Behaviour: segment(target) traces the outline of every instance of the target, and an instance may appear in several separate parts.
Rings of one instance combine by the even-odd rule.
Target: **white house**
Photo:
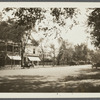
[[[28,61],[32,61],[32,63],[37,64],[38,64],[38,62],[40,61],[39,54],[38,50],[39,52],[38,48],[39,50],[38,46],[33,46],[33,44],[31,43],[29,44],[27,44],[25,48],[25,52],[24,56],[25,56],[27,61],[30,60]]]

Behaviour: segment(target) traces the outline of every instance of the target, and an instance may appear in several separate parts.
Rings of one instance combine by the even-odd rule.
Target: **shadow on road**
[[[54,81],[46,81],[46,77],[38,76],[8,76],[6,77],[0,77],[0,92],[54,92],[61,91],[59,87],[61,87]]]
[[[64,82],[66,84],[65,88],[66,86],[66,92],[100,92],[100,70],[96,69],[90,69],[86,70],[81,70],[80,73],[82,73],[77,76],[68,76],[61,80],[63,81],[60,82]]]
[[[62,77],[62,79],[54,80],[56,81],[52,80],[48,80],[50,79],[50,76],[45,76],[47,77],[41,76],[31,76],[25,75],[27,76],[23,75],[13,76],[8,76],[0,77],[0,92],[30,92],[34,93],[39,92],[37,93],[46,92],[100,92],[100,70],[94,69],[90,69],[86,70],[81,70],[80,72],[81,74],[76,75],[78,76],[70,76]]]

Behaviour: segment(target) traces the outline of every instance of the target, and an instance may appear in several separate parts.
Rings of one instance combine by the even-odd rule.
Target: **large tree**
[[[89,51],[90,51],[87,46],[88,45],[81,43],[83,44],[77,45],[75,46],[75,50],[73,56],[73,60],[76,61],[83,61],[87,62],[90,58]]]
[[[100,50],[96,50],[95,52],[93,51],[91,51],[91,59],[92,63],[99,63],[100,61]]]
[[[53,62],[53,66],[56,65],[56,48],[54,44],[52,44],[50,45],[52,57]]]
[[[33,29],[37,20],[40,21],[41,21],[43,17],[44,17],[42,13],[43,9],[41,8],[5,8],[3,11],[5,14],[10,11],[12,11],[12,13],[14,17],[13,18],[9,18],[8,21],[10,22],[14,22],[16,26],[16,28],[21,27],[22,27],[24,28],[23,32],[18,32],[20,33],[16,32],[15,35],[19,37],[21,39],[19,39],[16,37],[18,41],[15,42],[19,42],[20,40],[21,44],[21,66],[24,67],[24,57],[25,47],[27,43],[27,40],[30,38],[32,27]],[[14,38],[12,34],[12,36],[14,39],[15,37],[14,35]],[[19,30],[23,31],[20,29],[19,29]]]
[[[12,11],[13,16],[14,16],[13,18],[9,18],[10,23],[11,22],[13,21],[15,22],[17,26],[15,27],[24,27],[24,31],[17,34],[16,32],[16,36],[20,36],[21,40],[20,38],[21,42],[21,56],[22,60],[20,61],[22,61],[21,65],[24,66],[24,60],[23,58],[25,50],[25,44],[26,40],[25,38],[29,37],[31,33],[31,31],[36,25],[37,24],[42,23],[40,22],[44,19],[46,19],[46,14],[45,14],[47,10],[48,9],[40,8],[5,8],[3,11],[3,13],[7,14],[5,13],[11,11]],[[64,26],[66,24],[65,19],[69,18],[72,19],[74,15],[75,17],[76,13],[76,8],[49,8],[50,12],[49,12],[53,17],[53,23],[57,23],[59,27],[60,26]],[[51,27],[49,30],[48,27],[43,27],[38,29],[42,30],[47,33],[47,34],[43,34],[46,35],[44,36],[51,35],[54,33],[49,31],[53,30],[52,29]],[[58,34],[60,34],[60,30],[59,33],[57,29],[56,27],[57,32],[56,33],[56,38]],[[69,26],[70,30],[73,26],[73,24]],[[75,25],[76,23],[76,22],[74,19],[73,22]],[[53,28],[55,30],[55,25]],[[48,34],[49,33],[48,32],[52,33],[52,34]]]
[[[8,23],[10,22],[8,21],[2,21],[0,24],[0,31],[1,29],[0,34],[0,40],[1,40],[5,42],[5,56],[7,53],[7,45],[6,45],[8,41],[11,41],[19,44],[20,47],[22,45],[20,45],[22,38],[21,37],[23,36],[20,36],[26,34],[25,31],[25,27],[23,26],[19,26],[15,24],[17,23],[13,22]],[[33,45],[38,45],[37,40],[36,42],[33,38],[32,41]],[[26,45],[27,41],[25,41],[24,46]],[[5,57],[5,62],[6,60],[6,55]],[[25,40],[27,40],[26,38]],[[22,50],[24,50],[23,48]]]
[[[91,11],[88,17],[88,27],[90,27],[90,34],[92,38],[93,42],[92,42],[96,47],[100,48],[100,8],[93,8],[93,9],[89,9],[89,11],[92,10]]]
[[[11,41],[12,40],[14,42],[20,43],[21,39],[21,35],[24,34],[24,27],[23,26],[21,27],[22,26],[17,26],[16,23],[12,22],[14,23],[10,23],[6,21],[2,21],[0,24],[0,39],[6,42],[10,40]]]
[[[72,62],[73,50],[73,49],[70,43],[67,42],[69,41],[62,41],[62,43],[59,49],[59,52],[57,58],[57,64],[59,65],[61,61],[63,64],[65,63],[68,64],[71,60]]]
[[[3,21],[0,23],[0,40],[4,41],[5,43],[5,48],[4,46],[5,50],[5,56],[7,53],[7,43],[8,41],[12,41],[15,42],[20,43],[21,37],[21,36],[19,35],[24,34],[24,27],[15,26],[17,25],[15,23],[11,23]],[[5,65],[6,63],[6,55],[5,57]]]

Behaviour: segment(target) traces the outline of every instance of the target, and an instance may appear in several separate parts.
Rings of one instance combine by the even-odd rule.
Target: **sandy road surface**
[[[81,65],[79,66],[74,66],[60,67],[54,67],[42,68],[38,68],[24,69],[9,70],[0,70],[0,75],[1,77],[8,76],[14,76],[23,75],[21,76],[25,75],[26,77],[26,75],[31,76],[42,76],[47,77],[47,76],[51,79],[48,79],[49,81],[55,79],[53,80],[64,77],[65,76],[69,76],[76,75],[80,73],[80,70],[89,69],[91,68],[91,65]]]
[[[78,66],[70,66],[60,67],[62,66],[56,67],[50,67],[50,66],[45,68],[41,67],[43,68],[38,67],[27,69],[18,69],[4,70],[0,70],[0,92],[72,92],[77,91],[75,92],[87,91],[95,91],[100,90],[99,87],[100,79],[99,75],[96,76],[97,71],[95,72],[96,71],[91,72],[91,65],[80,65]],[[88,76],[83,76],[86,74],[89,74]],[[89,76],[89,75],[93,74],[92,75],[94,74],[94,76]],[[98,84],[98,87],[95,87],[96,84]],[[96,79],[96,80],[93,79],[97,78]],[[92,85],[90,84],[93,83]],[[95,81],[95,85],[94,83]],[[77,78],[74,78],[75,77]],[[91,90],[92,89],[94,90]]]

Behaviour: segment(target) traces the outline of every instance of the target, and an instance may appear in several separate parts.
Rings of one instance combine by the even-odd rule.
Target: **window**
[[[19,48],[18,47],[14,47],[14,52],[18,52],[19,50],[18,51]]]
[[[35,49],[33,49],[33,54],[35,54]]]
[[[13,46],[11,45],[7,45],[7,51],[13,52]]]

